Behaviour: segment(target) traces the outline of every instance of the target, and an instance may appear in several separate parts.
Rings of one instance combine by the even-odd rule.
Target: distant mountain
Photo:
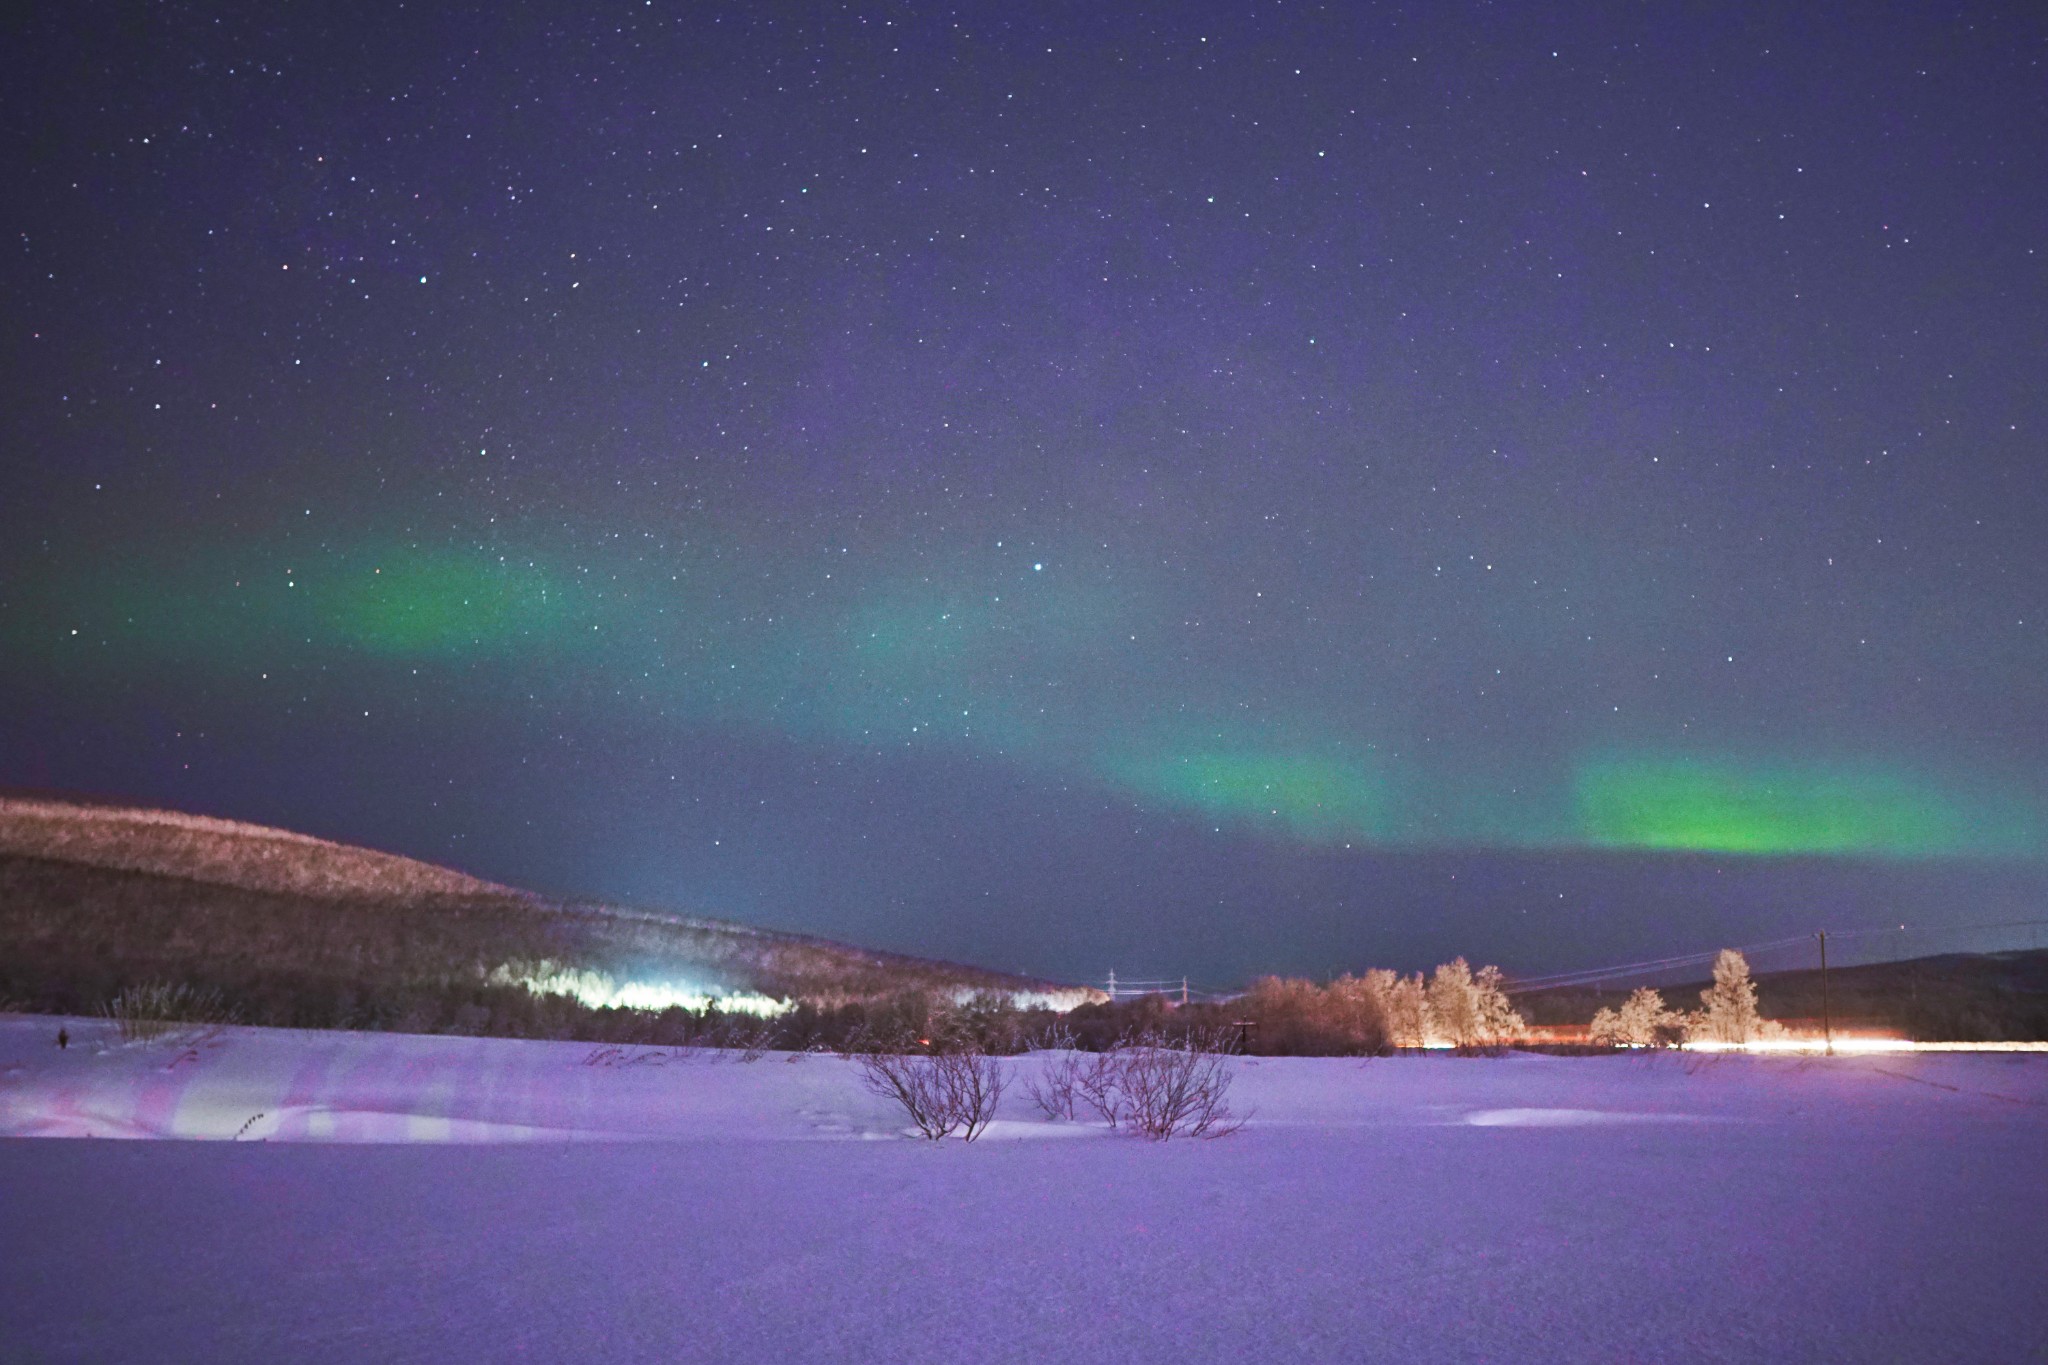
[[[1765,1017],[1819,1027],[1825,1009],[1838,1028],[1882,1030],[1925,1041],[2048,1041],[2048,949],[1990,953],[1955,953],[1837,968],[1828,973],[1825,991],[1817,968],[1757,974],[1759,1008]],[[1634,984],[1604,986],[1570,986],[1516,993],[1516,1005],[1533,1024],[1585,1024],[1601,1006],[1615,1006],[1628,995]],[[1658,986],[1668,1004],[1678,1009],[1697,1009],[1705,980]]]
[[[0,796],[0,1006],[89,1013],[124,988],[142,981],[174,981],[217,990],[247,1022],[490,1032],[549,1032],[549,1012],[568,1018],[613,1006],[763,1009],[788,1000],[828,1009],[922,992],[964,999],[982,993],[1067,1007],[1100,996],[1086,988],[895,954],[717,920],[534,895],[424,862],[267,827],[201,816],[39,796]]]

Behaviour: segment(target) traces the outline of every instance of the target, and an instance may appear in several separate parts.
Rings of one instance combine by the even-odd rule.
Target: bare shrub
[[[764,1020],[743,1034],[740,1060],[744,1063],[752,1063],[760,1060],[768,1051],[773,1049],[779,1039],[779,1030],[772,1020]]]
[[[977,1048],[965,1047],[946,1051],[924,1052],[874,1048],[856,1056],[864,1085],[872,1094],[898,1102],[922,1137],[937,1141],[957,1131],[966,1142],[977,1139],[993,1119],[1008,1078],[1001,1061]]]
[[[1127,1039],[1120,1039],[1109,1051],[1091,1055],[1076,1074],[1076,1091],[1084,1102],[1110,1127],[1116,1128],[1125,1114],[1127,1102],[1122,1083],[1125,1058],[1133,1044]]]
[[[1026,1048],[1030,1051],[1073,1051],[1078,1045],[1077,1037],[1072,1027],[1062,1018],[1056,1016],[1026,1040]]]
[[[698,1041],[712,1052],[712,1060],[734,1060],[744,1063],[755,1063],[780,1043],[781,1029],[776,1020],[735,1011],[710,1014]]]
[[[1069,1054],[1052,1067],[1040,1106],[1051,1116],[1073,1117],[1079,1103],[1088,1106],[1111,1128],[1123,1126],[1158,1141],[1176,1136],[1215,1138],[1236,1131],[1246,1120],[1232,1112],[1226,1100],[1233,1077],[1230,1058],[1235,1041],[1228,1029],[1209,1029],[1169,1035],[1153,1030],[1122,1038],[1108,1051],[1091,1055]]]
[[[849,1062],[856,1061],[877,1049],[870,1027],[864,1020],[856,1023],[843,1034],[837,1047],[834,1051],[839,1060]]]
[[[1126,1108],[1121,1082],[1122,1055],[1131,1045],[1127,1039],[1120,1039],[1107,1052],[1088,1054],[1069,1049],[1047,1063],[1037,1076],[1026,1076],[1025,1091],[1048,1119],[1073,1121],[1085,1105],[1111,1127],[1117,1127]]]
[[[857,1057],[864,1085],[872,1094],[898,1102],[922,1136],[935,1141],[948,1135],[958,1126],[935,1057],[875,1051]]]
[[[1227,1035],[1218,1032],[1207,1034],[1194,1033],[1172,1041],[1150,1033],[1119,1053],[1119,1082],[1129,1123],[1135,1130],[1156,1141],[1178,1136],[1215,1138],[1242,1128],[1245,1118],[1233,1114],[1226,1099],[1233,1080]]]
[[[972,1141],[982,1133],[993,1119],[1008,1078],[1006,1070],[997,1058],[976,1050],[940,1054],[936,1058],[956,1115],[963,1140]]]
[[[606,1069],[627,1069],[646,1066],[663,1066],[674,1060],[683,1060],[684,1054],[679,1048],[671,1053],[657,1050],[637,1050],[631,1053],[618,1046],[601,1046],[595,1048],[583,1059],[582,1066]]]
[[[1082,1055],[1071,1051],[1066,1051],[1053,1059],[1036,1075],[1025,1077],[1025,1092],[1048,1119],[1074,1120],[1079,1100],[1079,1084],[1085,1065]]]
[[[127,1042],[149,1042],[171,1035],[185,1025],[220,1025],[234,1022],[233,1012],[225,1005],[218,988],[196,988],[186,984],[158,980],[133,984],[107,1001],[101,1012],[114,1023],[121,1038]]]

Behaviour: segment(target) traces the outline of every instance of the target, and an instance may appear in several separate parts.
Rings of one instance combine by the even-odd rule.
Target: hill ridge
[[[49,797],[0,796],[0,852],[162,875],[243,888],[301,892],[314,895],[419,893],[451,895],[521,894],[513,889],[434,863],[276,827],[167,809],[92,802],[72,803]]]
[[[1089,988],[706,916],[523,891],[421,861],[264,825],[158,809],[0,794],[0,996],[41,1009],[96,1009],[125,986],[152,979],[218,986],[249,1018],[319,1027],[364,1013],[421,1031],[557,1027],[544,998],[571,997],[582,1009],[703,1007],[778,1008],[794,1001],[824,1008],[932,993],[963,999],[978,993],[1077,1004],[1100,995]]]

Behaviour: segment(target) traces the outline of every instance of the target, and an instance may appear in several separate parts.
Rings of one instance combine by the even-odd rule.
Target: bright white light
[[[794,1002],[749,992],[726,992],[697,983],[682,981],[617,981],[608,974],[588,969],[572,969],[545,962],[533,971],[518,974],[503,966],[491,975],[494,983],[520,985],[538,995],[566,995],[591,1008],[626,1008],[658,1012],[673,1007],[697,1012],[714,1005],[721,1011],[771,1017],[790,1010]]]
[[[1836,1036],[1832,1045],[1835,1054],[1872,1054],[1930,1052],[2048,1052],[2048,1042],[1924,1042],[1895,1038],[1868,1036]],[[1682,1044],[1683,1050],[1695,1052],[1728,1052],[1814,1054],[1824,1053],[1829,1046],[1825,1039],[1811,1037],[1789,1037],[1751,1040],[1742,1044],[1702,1040]]]
[[[1106,998],[1101,992],[1084,986],[1065,989],[1040,991],[1022,990],[995,992],[1015,1008],[1023,1010],[1044,1009],[1059,1013],[1065,1013],[1085,1004],[1098,1002]],[[989,993],[981,990],[962,988],[951,993],[955,1005],[968,1006],[978,997]]]

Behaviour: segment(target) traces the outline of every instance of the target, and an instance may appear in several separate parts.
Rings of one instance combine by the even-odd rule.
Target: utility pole
[[[1110,969],[1108,979],[1108,993],[1112,1003],[1116,998],[1117,992],[1116,975],[1113,969]]]
[[[1827,932],[1823,929],[1818,934],[1823,992],[1823,1006],[1824,1034],[1826,1045],[1826,1055],[1833,1056],[1831,1017],[1831,1001],[1827,963],[1826,946]]]
[[[1180,1003],[1184,1008],[1188,1003],[1189,995],[1188,980],[1184,975],[1182,982]]]

